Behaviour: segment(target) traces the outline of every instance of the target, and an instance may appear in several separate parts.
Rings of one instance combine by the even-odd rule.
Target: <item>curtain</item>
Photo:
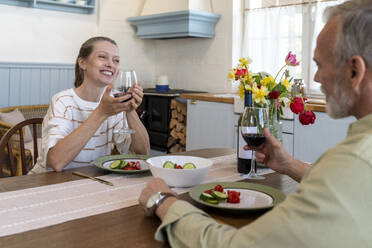
[[[297,55],[297,59],[301,61],[301,66],[293,67],[289,67],[291,75],[295,78],[302,78],[305,84],[306,90],[306,94],[312,96],[317,96],[321,95],[319,84],[313,81],[314,74],[316,70],[316,66],[312,59],[316,43],[316,37],[324,25],[323,18],[322,19],[324,9],[328,6],[336,4],[344,0],[338,0],[329,2],[319,2],[312,4],[306,4],[249,10],[245,12],[243,45],[242,54],[243,57],[250,57],[253,61],[250,67],[253,72],[257,72],[264,71],[274,76],[285,63],[285,58],[289,51],[293,52]]]

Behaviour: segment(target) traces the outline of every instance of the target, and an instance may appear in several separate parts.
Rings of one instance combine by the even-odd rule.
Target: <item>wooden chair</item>
[[[44,118],[49,106],[48,104],[42,104],[40,105],[28,105],[16,106],[12,106],[1,108],[0,107],[0,112],[3,113],[8,113],[13,111],[17,109],[22,113],[25,119],[38,118]],[[11,128],[14,126],[1,120],[0,121],[0,138]],[[38,130],[38,135],[40,139],[41,136],[41,130],[42,129]]]
[[[33,165],[36,163],[38,156],[37,131],[38,125],[42,126],[43,118],[32,118],[21,122],[9,129],[0,140],[0,178],[4,176],[4,172],[10,172],[10,176],[22,175],[26,175],[29,169],[27,164],[26,157],[26,152],[24,140],[24,132],[23,127],[30,125],[32,125],[33,151]],[[10,139],[14,135],[19,135],[19,143]],[[15,161],[15,160],[17,160],[17,167]]]

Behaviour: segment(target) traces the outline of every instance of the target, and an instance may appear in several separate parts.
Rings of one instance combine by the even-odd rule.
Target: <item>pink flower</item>
[[[315,122],[316,116],[313,112],[314,111],[309,110],[304,112],[299,115],[299,120],[302,125],[306,125],[313,124]]]
[[[299,61],[296,60],[296,55],[291,53],[291,50],[286,57],[285,59],[285,63],[290,66],[295,66],[299,65]]]

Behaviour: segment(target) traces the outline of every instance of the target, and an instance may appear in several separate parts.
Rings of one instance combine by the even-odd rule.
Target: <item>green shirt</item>
[[[205,213],[185,201],[177,201],[171,206],[155,236],[159,240],[168,240],[172,247],[227,247],[284,248],[295,247],[329,248],[338,247],[357,248],[372,247],[372,114],[352,123],[349,127],[348,134],[344,141],[326,152],[319,158],[303,178],[296,192],[288,196],[285,201],[250,224],[238,229],[227,225],[219,224]]]

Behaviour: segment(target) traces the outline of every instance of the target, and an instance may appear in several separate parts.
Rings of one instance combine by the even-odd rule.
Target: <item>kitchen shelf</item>
[[[51,0],[0,0],[0,4],[12,5],[15,6],[35,8],[50,10],[69,12],[75,13],[86,14],[90,14],[94,13],[95,9],[95,0],[88,0],[86,5],[80,5],[73,2],[70,3],[66,2]]]

